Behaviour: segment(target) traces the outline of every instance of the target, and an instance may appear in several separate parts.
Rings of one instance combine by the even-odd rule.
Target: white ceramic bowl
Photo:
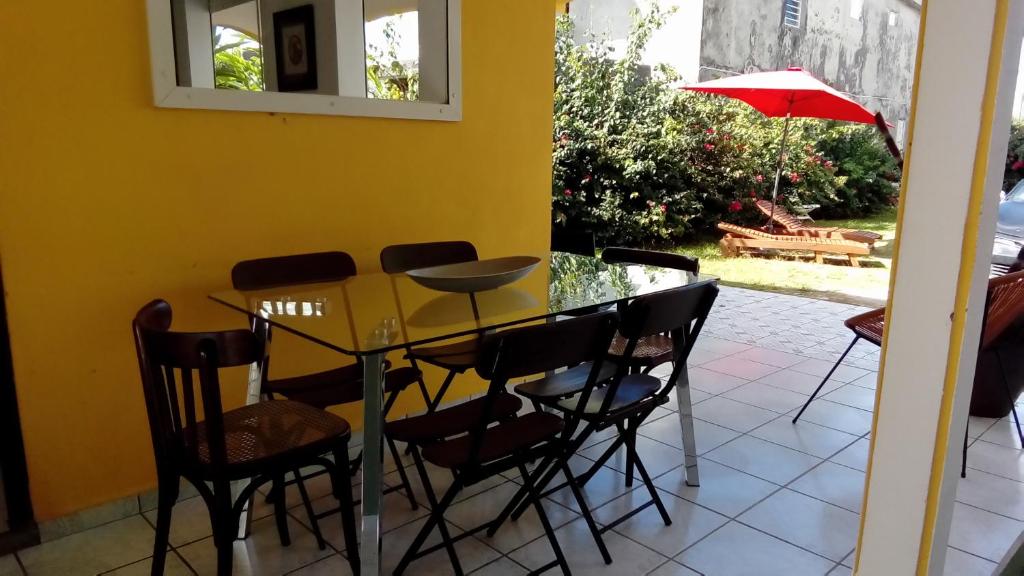
[[[519,280],[529,274],[540,262],[540,258],[532,256],[513,256],[499,258],[466,262],[407,271],[408,276],[421,285],[438,291],[466,293],[492,290]]]

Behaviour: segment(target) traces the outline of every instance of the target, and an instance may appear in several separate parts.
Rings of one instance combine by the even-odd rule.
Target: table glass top
[[[523,279],[498,289],[472,294],[440,292],[421,286],[404,274],[368,273],[337,282],[287,286],[258,291],[225,290],[210,294],[211,299],[252,317],[264,318],[272,325],[346,354],[363,355],[430,343],[564,314],[570,314],[629,300],[637,296],[692,284],[715,281],[714,277],[658,267],[605,263],[598,258],[553,252],[542,256],[540,265]]]

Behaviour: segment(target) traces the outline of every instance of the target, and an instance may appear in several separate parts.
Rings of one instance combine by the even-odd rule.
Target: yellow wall
[[[376,268],[378,248],[389,243],[462,237],[477,243],[483,256],[542,251],[548,242],[553,34],[550,4],[507,0],[463,0],[464,121],[451,123],[156,109],[151,101],[145,7],[142,0],[106,0],[86,6],[69,2],[0,2],[0,122],[0,246],[20,407],[36,515],[42,521],[154,487],[150,441],[128,323],[137,308],[155,296],[170,299],[183,327],[241,326],[242,319],[205,300],[205,294],[226,284],[231,263],[247,257],[342,248],[353,254],[362,269]]]

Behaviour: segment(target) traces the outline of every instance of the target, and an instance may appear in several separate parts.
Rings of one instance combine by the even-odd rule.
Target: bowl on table
[[[465,262],[411,270],[407,271],[407,275],[420,285],[439,291],[465,293],[480,292],[495,289],[514,282],[528,275],[541,262],[540,258],[532,256],[511,256],[506,257]]]

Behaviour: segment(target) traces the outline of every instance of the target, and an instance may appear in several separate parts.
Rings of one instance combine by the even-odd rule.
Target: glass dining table
[[[354,357],[362,364],[364,375],[363,463],[360,554],[362,574],[379,574],[380,560],[382,485],[383,370],[386,355],[432,343],[466,338],[507,327],[577,315],[627,302],[638,296],[699,283],[717,282],[717,278],[672,269],[626,264],[607,264],[598,258],[557,252],[540,255],[541,262],[526,278],[497,289],[475,293],[446,293],[423,287],[406,274],[373,273],[356,275],[339,282],[283,286],[261,291],[222,290],[208,295],[211,299],[249,317],[255,329],[283,330],[342,355]],[[697,486],[699,482],[688,377],[684,368],[676,385],[679,417],[681,421],[687,485]],[[250,367],[247,403],[260,401],[260,366]]]

